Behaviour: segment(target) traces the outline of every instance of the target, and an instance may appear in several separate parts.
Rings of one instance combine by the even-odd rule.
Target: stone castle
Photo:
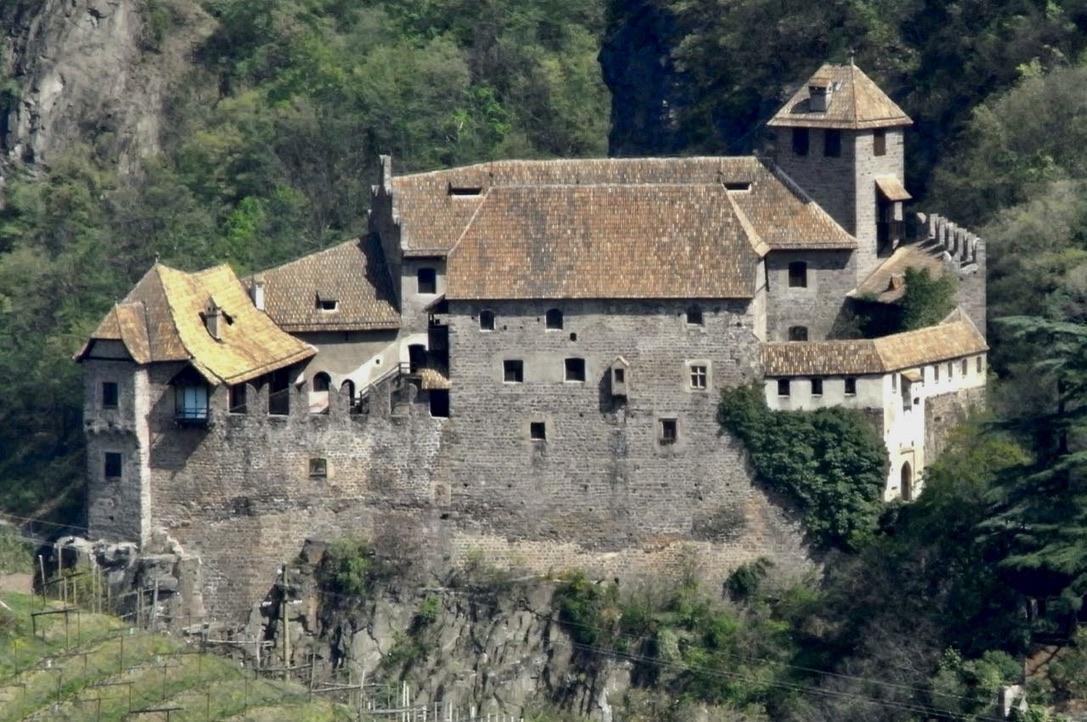
[[[630,579],[692,559],[715,581],[743,562],[770,556],[782,569],[805,568],[810,558],[794,514],[755,482],[741,443],[720,431],[715,414],[721,388],[762,382],[772,409],[807,409],[836,404],[861,409],[883,433],[890,462],[886,498],[916,496],[926,462],[985,390],[985,243],[936,215],[907,224],[903,134],[912,121],[853,64],[823,66],[769,122],[778,139],[770,157],[501,161],[399,177],[383,157],[365,236],[242,279],[225,265],[190,274],[157,263],[107,315],[78,356],[86,375],[87,525],[93,537],[134,541],[149,549],[165,537],[199,559],[198,579],[184,592],[213,616],[240,618],[263,598],[279,566],[296,555],[306,539],[359,534],[425,567],[456,564],[473,555],[543,573],[575,566]],[[940,325],[875,339],[835,339],[858,305],[894,307],[911,266],[958,277],[959,308]]]

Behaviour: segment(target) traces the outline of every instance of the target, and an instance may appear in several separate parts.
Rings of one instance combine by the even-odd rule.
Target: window
[[[964,378],[968,373],[969,369],[968,368],[968,363],[967,359],[962,359],[960,363],[960,368],[961,374]]]
[[[620,384],[625,383],[625,369],[621,368],[613,368],[613,378],[615,383]]]
[[[178,423],[189,425],[202,425],[207,423],[209,419],[208,390],[206,385],[200,384],[198,385],[180,385],[175,388],[175,418]]]
[[[584,382],[586,377],[585,362],[583,358],[567,358],[564,363],[565,371],[565,381],[570,382]]]
[[[788,270],[788,283],[789,287],[800,288],[804,288],[808,286],[807,271],[807,262],[798,261],[789,263]]]
[[[832,129],[827,129],[824,134],[824,156],[829,157],[839,157],[841,153],[842,135],[840,130]]]
[[[844,391],[845,395],[850,396],[856,395],[856,378],[850,377],[844,379]]]
[[[546,441],[546,424],[543,422],[530,422],[530,439],[533,441]]]
[[[480,312],[479,321],[480,330],[485,331],[495,331],[495,314],[493,311],[484,309]]]
[[[417,273],[418,291],[419,294],[432,294],[436,293],[436,271],[432,268],[425,267],[418,269]]]
[[[808,329],[803,326],[793,326],[788,329],[788,340],[792,342],[803,342],[808,340]]]
[[[123,469],[122,454],[117,452],[105,452],[104,457],[104,477],[107,479],[116,480],[121,478]]]
[[[708,366],[704,364],[693,364],[689,366],[690,378],[690,388],[696,390],[703,390],[707,389],[708,377]]]
[[[327,478],[327,460],[324,458],[309,458],[309,478]]]
[[[976,359],[976,369],[977,373],[981,373],[983,370],[983,356],[979,355]]]
[[[444,389],[433,389],[429,391],[429,404],[430,416],[438,418],[449,418],[450,402],[449,390]]]
[[[807,156],[809,148],[809,130],[806,128],[793,128],[792,133],[792,145],[794,154],[800,156]]]
[[[312,384],[314,392],[328,392],[331,384],[330,375],[324,372],[318,372],[313,378]]]
[[[663,445],[673,444],[677,441],[678,435],[678,427],[677,420],[673,418],[659,420],[659,442]]]
[[[787,379],[778,379],[777,384],[777,392],[779,397],[790,397],[790,381]]]
[[[952,362],[947,362],[947,374],[948,380],[953,379],[954,371]]]
[[[697,306],[690,306],[686,312],[686,321],[688,325],[693,325],[700,326],[704,325],[704,321],[702,309]]]
[[[814,378],[810,380],[811,386],[811,396],[822,396],[823,392],[823,380],[819,378]]]
[[[886,133],[885,129],[875,129],[873,136],[873,152],[875,156],[884,156],[886,153]]]
[[[245,383],[234,385],[229,387],[229,412],[236,414],[245,414],[247,411],[247,387]]]
[[[279,369],[271,374],[269,381],[268,415],[283,416],[289,415],[290,399],[290,373],[288,369]]]
[[[545,315],[545,326],[547,330],[559,330],[563,329],[563,314],[561,310],[557,309],[549,309]]]
[[[330,299],[318,298],[318,306],[319,310],[329,312],[338,310],[338,300]]]
[[[934,372],[934,381],[939,383],[940,379],[940,367],[938,364],[933,366]]]
[[[523,361],[507,359],[503,363],[503,380],[507,383],[522,383],[524,378],[523,371]]]
[[[892,374],[891,381],[892,379],[892,391],[897,391],[898,387],[898,374]]]
[[[118,384],[114,382],[103,382],[101,385],[101,403],[103,408],[108,409],[116,409],[118,406]]]

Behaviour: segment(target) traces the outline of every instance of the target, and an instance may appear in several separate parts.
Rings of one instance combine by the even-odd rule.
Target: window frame
[[[788,288],[809,288],[808,267],[807,261],[792,261],[788,263],[787,271],[788,277]]]
[[[692,391],[705,392],[709,390],[710,376],[710,365],[708,361],[693,361],[687,363],[688,377],[688,389]]]
[[[585,383],[587,376],[587,366],[584,357],[566,357],[564,360],[564,383]],[[576,378],[579,374],[581,378]]]
[[[437,293],[437,269],[429,266],[423,266],[416,269],[417,291],[419,295],[433,295]],[[424,275],[429,276],[424,282]],[[431,290],[424,290],[424,283],[426,288]]]
[[[119,384],[114,381],[102,381],[100,387],[101,408],[109,410],[115,410],[119,408]],[[107,393],[107,389],[111,389],[111,393]]]
[[[308,462],[308,477],[311,479],[328,479],[328,465],[326,457],[309,457]]]
[[[882,128],[876,128],[873,133],[873,155],[877,157],[885,156],[887,152],[887,136],[886,129]]]
[[[805,127],[794,127],[792,130],[792,146],[793,154],[800,157],[805,157],[809,155],[810,151],[810,130]]]
[[[124,456],[122,452],[110,451],[105,451],[103,455],[103,478],[109,481],[116,481],[123,479],[124,467]],[[115,467],[116,473],[111,475],[110,471]]]
[[[192,425],[206,425],[210,420],[210,390],[206,384],[189,383],[175,384],[174,391],[175,406],[174,411],[175,421],[181,424]]]
[[[835,158],[841,157],[842,145],[842,131],[839,129],[824,129],[823,156]]]
[[[520,384],[524,383],[524,363],[523,359],[503,359],[503,383],[508,384]],[[516,378],[510,378],[512,374]]]

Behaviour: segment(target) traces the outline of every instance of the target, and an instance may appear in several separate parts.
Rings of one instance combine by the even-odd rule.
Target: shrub
[[[947,273],[933,277],[929,270],[908,268],[905,272],[905,293],[901,302],[902,307],[901,330],[907,331],[926,327],[939,323],[954,309],[957,284],[955,277]]]
[[[368,542],[361,539],[348,537],[337,540],[330,545],[322,559],[318,572],[318,581],[323,588],[338,594],[363,597],[367,595],[377,574],[378,567],[373,551]]]
[[[14,528],[4,525],[0,525],[0,573],[6,573],[23,572],[28,573],[33,571],[33,554],[30,546],[19,538],[17,532]]]
[[[884,444],[873,428],[858,411],[838,408],[820,409],[812,412],[794,411],[771,412],[766,406],[762,389],[755,385],[724,390],[719,410],[719,421],[724,428],[739,437],[747,447],[758,477],[763,483],[785,495],[797,505],[809,534],[820,545],[855,549],[875,530],[882,507],[881,501],[888,465]]]

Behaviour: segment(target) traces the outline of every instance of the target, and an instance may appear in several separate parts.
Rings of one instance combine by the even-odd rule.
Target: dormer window
[[[829,78],[816,76],[810,81],[809,88],[809,110],[812,112],[824,113],[828,110],[832,95],[833,88]]]
[[[322,299],[318,299],[318,309],[327,312],[332,312],[338,310],[338,301],[333,299]]]
[[[450,196],[457,197],[475,197],[482,194],[482,187],[476,186],[456,186],[451,183],[448,187],[448,192]]]

